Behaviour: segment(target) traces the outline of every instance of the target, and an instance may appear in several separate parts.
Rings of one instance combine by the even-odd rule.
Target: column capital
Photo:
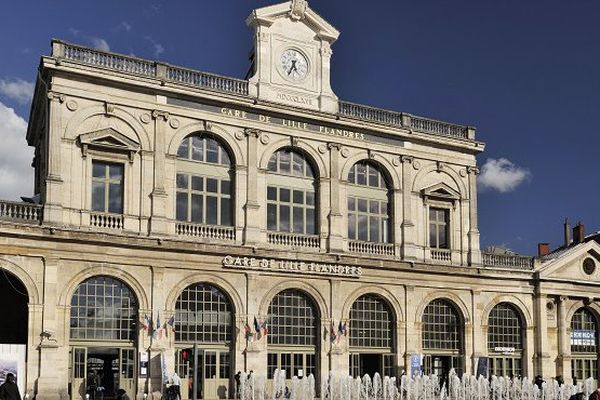
[[[262,133],[262,131],[258,129],[252,128],[247,128],[244,130],[244,134],[249,137],[254,137],[258,138]]]
[[[333,143],[329,142],[331,143],[327,143],[327,148],[330,150],[335,150],[340,151],[342,147],[342,145],[338,143]]]
[[[47,98],[52,101],[58,101],[61,103],[63,103],[65,101],[66,97],[64,94],[52,91],[49,91],[47,94]]]
[[[469,174],[478,175],[480,173],[480,169],[476,166],[468,166],[467,169],[467,173]]]
[[[399,158],[401,163],[405,163],[412,164],[413,160],[414,162],[414,157],[412,156],[405,155],[401,155]]]
[[[170,116],[169,112],[160,110],[153,110],[151,116],[155,119],[162,119],[165,121],[169,120]]]

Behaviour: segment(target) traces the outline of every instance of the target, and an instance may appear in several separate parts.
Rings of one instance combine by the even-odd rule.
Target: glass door
[[[136,394],[135,389],[135,349],[129,348],[124,349],[120,349],[120,353],[119,362],[120,364],[119,369],[120,373],[118,385],[120,389],[124,389],[130,398],[134,398]]]
[[[87,349],[82,347],[71,347],[71,387],[70,392],[71,396],[71,400],[78,400],[86,398],[87,387],[86,383],[87,369]]]

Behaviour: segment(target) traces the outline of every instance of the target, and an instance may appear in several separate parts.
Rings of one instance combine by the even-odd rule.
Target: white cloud
[[[514,190],[522,183],[531,177],[530,171],[524,168],[518,166],[505,158],[495,159],[491,158],[486,160],[485,164],[481,167],[481,173],[478,179],[478,183],[482,189],[493,189],[503,193],[510,192]]]
[[[28,104],[31,100],[33,96],[34,88],[34,83],[20,79],[10,80],[0,79],[0,93],[16,101],[21,104]]]
[[[158,58],[161,54],[165,52],[165,48],[159,43],[155,41],[152,37],[148,36],[144,37],[152,44],[154,57]]]
[[[90,41],[93,47],[99,50],[108,52],[109,50],[110,52],[110,47],[106,40],[105,40],[101,38],[94,37],[90,37]]]
[[[118,27],[123,29],[128,32],[132,30],[132,25],[125,21],[122,21],[119,25]]]
[[[33,191],[33,168],[30,167],[33,156],[33,148],[27,146],[26,139],[27,122],[16,114],[14,110],[0,102],[0,139],[2,143],[0,147],[0,199],[11,200],[19,200],[20,196],[31,196]]]

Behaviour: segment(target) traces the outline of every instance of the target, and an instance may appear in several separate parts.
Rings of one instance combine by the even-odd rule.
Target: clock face
[[[299,81],[305,78],[307,74],[308,70],[308,62],[305,56],[299,52],[295,50],[291,49],[286,49],[281,55],[280,61],[283,72],[284,77],[291,80],[295,81]]]

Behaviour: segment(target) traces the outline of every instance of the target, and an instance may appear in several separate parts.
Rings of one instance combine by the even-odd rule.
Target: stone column
[[[321,111],[331,113],[337,113],[339,106],[338,100],[332,90],[330,83],[330,62],[332,54],[330,43],[322,39],[320,51],[321,59],[321,85],[320,108]]]
[[[57,370],[59,345],[56,333],[57,325],[56,304],[58,303],[57,298],[57,283],[59,258],[44,258],[44,274],[43,283],[44,287],[43,296],[42,329],[40,333],[41,340],[38,347],[40,360],[39,371],[39,377],[37,383],[37,399],[60,399],[58,380],[59,380],[59,368]]]
[[[245,355],[245,369],[248,373],[251,370],[261,373],[266,373],[267,357],[267,346],[268,338],[261,338],[255,341],[251,340],[247,341],[243,338],[244,332],[243,326],[247,323],[252,331],[254,331],[253,321],[255,316],[262,321],[260,308],[262,297],[256,293],[262,293],[260,287],[263,283],[259,280],[255,274],[250,273],[246,273],[247,284],[246,293],[246,309],[241,319],[243,329],[239,332],[243,339],[238,343],[242,346],[237,354],[241,355]]]
[[[258,178],[258,139],[262,132],[256,129],[246,129],[245,133],[247,137],[248,142],[247,146],[248,150],[247,158],[248,162],[247,177],[247,200],[244,207],[245,213],[245,221],[244,244],[251,245],[263,242],[262,238],[260,222],[262,220],[260,215],[261,209],[259,201],[259,196],[257,184]]]
[[[467,167],[467,170],[469,182],[469,230],[468,234],[469,246],[469,255],[468,259],[469,265],[476,265],[481,264],[480,237],[478,227],[477,200],[477,187],[476,178],[479,173],[479,169],[476,167]]]
[[[569,297],[561,296],[558,299],[557,321],[558,325],[558,355],[556,365],[557,374],[562,375],[565,380],[571,379],[571,361],[570,340],[570,336],[568,330],[569,323],[567,322],[566,303]]]
[[[407,367],[406,372],[410,377],[411,354],[421,352],[420,329],[421,322],[416,320],[417,299],[415,299],[415,287],[411,285],[405,285],[405,336],[404,334],[405,342],[404,365]]]
[[[341,202],[346,200],[342,198],[340,191],[340,155],[341,145],[336,143],[329,143],[328,146],[330,153],[330,202],[329,225],[329,242],[328,246],[330,252],[339,253],[344,252],[344,239],[346,235],[343,228],[343,216],[341,212],[342,207]]]
[[[471,355],[473,371],[465,371],[476,375],[477,363],[480,358],[487,355],[487,351],[486,347],[487,341],[487,337],[488,321],[483,321],[482,309],[483,305],[481,299],[481,292],[477,290],[472,290],[471,293],[472,313],[473,317],[472,324],[473,327],[472,332],[472,348],[473,350]]]
[[[416,247],[415,228],[412,216],[411,202],[412,192],[412,165],[414,158],[411,156],[400,156],[400,160],[402,163],[402,205],[403,219],[401,224],[402,238],[401,254],[403,259],[407,260],[416,259]]]
[[[168,339],[164,333],[157,338],[151,337],[148,351],[149,355],[148,394],[153,399],[160,399],[164,389],[162,382],[161,360],[166,361],[167,369],[172,375],[174,363],[174,356],[173,351],[170,351]],[[164,309],[164,294],[162,289],[164,288],[164,267],[158,267],[152,266],[151,271],[152,276],[151,283],[152,290],[150,294],[151,302],[151,320],[152,322],[150,336],[153,330],[164,326],[166,322],[166,313]],[[160,326],[158,323],[158,316],[160,312]]]
[[[541,375],[544,377],[550,377],[551,373],[548,362],[550,358],[549,354],[548,331],[548,326],[546,304],[548,299],[546,294],[537,292],[534,297],[534,308],[536,329],[535,338],[535,347],[534,362],[535,366],[534,375]]]
[[[47,173],[45,179],[45,193],[41,193],[44,204],[44,222],[53,225],[63,225],[63,212],[62,208],[63,192],[62,187],[63,181],[61,175],[61,150],[62,128],[62,104],[65,100],[65,95],[54,92],[48,92],[47,96],[49,100],[48,114],[47,118],[49,126],[46,129],[46,139],[45,137],[47,160]]]
[[[166,235],[168,232],[166,213],[166,202],[168,195],[165,189],[165,167],[166,147],[165,143],[166,127],[167,122],[170,116],[168,112],[157,110],[153,110],[152,115],[155,122],[154,131],[155,131],[154,142],[154,175],[153,190],[151,194],[152,204],[150,222],[150,234]]]

